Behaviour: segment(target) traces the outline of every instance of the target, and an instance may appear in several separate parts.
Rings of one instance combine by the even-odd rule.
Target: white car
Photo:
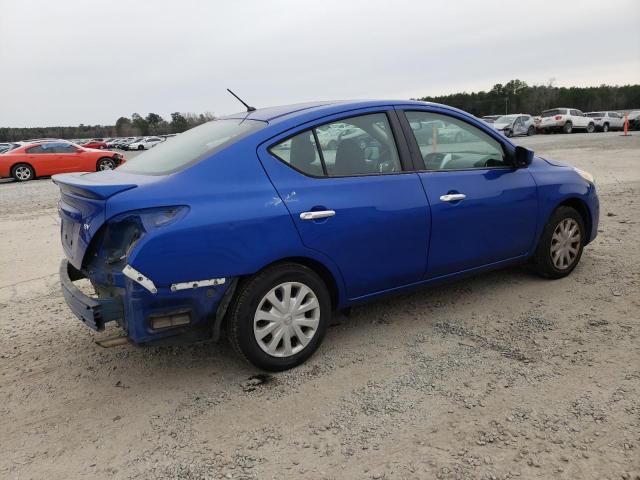
[[[147,137],[137,142],[132,143],[128,145],[128,150],[142,150],[149,149],[157,145],[163,141],[160,137]]]
[[[325,128],[318,128],[316,131],[317,137],[321,147],[327,149],[334,150],[337,148],[340,138],[343,136],[352,134],[359,130],[346,124],[340,123],[333,124]]]
[[[606,111],[601,111],[599,112],[588,112],[584,115],[593,119],[595,123],[596,130],[607,132],[610,130],[622,130],[624,126],[624,116],[616,112]]]
[[[558,131],[566,133],[570,133],[574,130],[584,130],[590,133],[595,132],[595,123],[593,119],[584,115],[580,110],[567,108],[556,108],[543,111],[541,115],[541,120],[537,127],[542,133],[548,133],[552,131]]]
[[[496,119],[492,125],[496,129],[508,137],[520,135],[532,135],[536,133],[536,128],[534,123],[534,119],[531,115],[525,114],[512,114],[501,116]]]

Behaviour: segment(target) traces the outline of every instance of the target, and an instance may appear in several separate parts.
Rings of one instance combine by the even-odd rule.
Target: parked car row
[[[158,136],[136,137],[132,137],[114,138],[107,142],[107,146],[108,148],[124,150],[147,150],[157,145],[171,137],[175,136],[175,134],[169,134],[171,135]]]
[[[623,130],[625,118],[623,114],[613,111],[600,111],[584,113],[580,110],[569,108],[554,108],[543,111],[540,116],[534,117],[528,114],[490,115],[480,117],[484,122],[491,125],[506,136],[510,137],[516,135],[532,135],[536,133],[551,133],[555,132],[570,133],[574,131],[583,131],[590,133],[597,131],[607,132],[614,130]],[[633,111],[628,114],[629,130],[640,129],[640,111]]]

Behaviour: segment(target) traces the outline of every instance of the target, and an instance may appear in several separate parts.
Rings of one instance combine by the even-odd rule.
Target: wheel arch
[[[591,236],[592,222],[593,222],[590,210],[586,203],[582,199],[575,197],[565,199],[557,205],[551,212],[550,217],[559,207],[564,206],[570,207],[576,210],[580,215],[583,221],[585,228],[585,235],[583,240],[583,244],[586,245]]]
[[[279,259],[264,266],[260,271],[262,271],[275,265],[282,263],[296,263],[305,266],[313,271],[320,276],[329,291],[331,299],[332,307],[335,310],[340,304],[340,292],[337,280],[333,272],[325,265],[316,259],[300,256],[292,256]],[[248,278],[249,276],[243,277]]]

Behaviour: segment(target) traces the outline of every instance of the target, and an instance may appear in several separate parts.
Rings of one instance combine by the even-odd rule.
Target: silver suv
[[[610,130],[622,130],[624,126],[624,119],[623,115],[616,112],[606,111],[602,111],[598,112],[587,112],[585,116],[592,118],[595,123],[596,130],[606,132]]]
[[[567,108],[556,108],[543,111],[541,115],[541,119],[537,129],[543,133],[548,133],[554,131],[558,131],[571,134],[573,130],[584,130],[589,133],[595,132],[595,123],[593,119],[587,116],[580,110]]]

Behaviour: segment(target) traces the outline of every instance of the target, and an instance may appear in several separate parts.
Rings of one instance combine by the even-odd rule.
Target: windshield
[[[566,110],[560,109],[554,109],[552,110],[547,110],[543,112],[542,113],[541,117],[551,117],[557,115],[561,115],[566,114]]]
[[[591,117],[600,117],[605,116],[605,113],[603,112],[589,112],[591,113],[587,113],[586,116]]]
[[[225,119],[208,122],[185,132],[162,143],[129,161],[122,165],[119,170],[135,173],[156,175],[173,173],[201,159],[206,155],[231,144],[243,136],[267,126],[265,122],[241,119]]]
[[[500,117],[495,120],[495,123],[510,123],[514,121],[518,116],[519,115],[506,115]]]

